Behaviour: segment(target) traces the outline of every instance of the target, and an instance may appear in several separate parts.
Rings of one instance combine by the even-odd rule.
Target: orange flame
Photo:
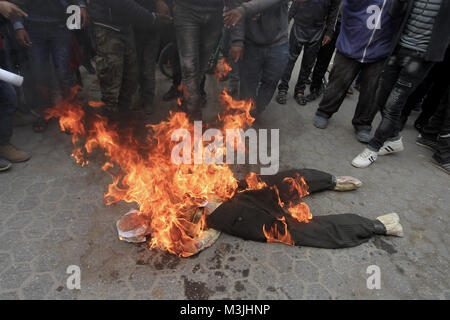
[[[89,101],[88,105],[91,107],[96,108],[97,108],[101,107],[105,105],[104,102],[98,101]]]
[[[73,157],[82,165],[88,164],[86,157],[96,149],[102,150],[108,160],[101,168],[112,176],[112,181],[104,195],[106,204],[111,204],[121,201],[138,204],[141,214],[148,218],[152,232],[151,247],[157,247],[185,258],[197,252],[195,239],[200,236],[205,228],[204,218],[193,223],[193,215],[198,206],[213,197],[225,201],[233,196],[238,185],[237,180],[227,164],[175,164],[171,158],[172,149],[180,142],[171,140],[172,134],[177,129],[185,129],[193,136],[193,125],[183,112],[171,112],[167,120],[155,125],[147,125],[148,133],[145,143],[136,139],[132,134],[120,132],[120,128],[105,116],[91,112],[88,116],[83,107],[75,103],[66,101],[48,110],[46,118],[58,118],[61,130],[71,133],[74,147]],[[220,125],[218,129],[231,128],[244,128],[252,123],[254,119],[250,116],[251,102],[241,101],[234,101],[224,92],[222,99],[224,110],[219,116],[215,125]]]
[[[112,181],[104,195],[106,205],[122,201],[138,204],[140,213],[149,221],[149,227],[152,232],[150,246],[165,250],[181,257],[188,257],[198,252],[196,239],[201,236],[206,227],[204,215],[201,219],[194,219],[198,206],[213,198],[223,202],[233,197],[239,184],[228,165],[212,163],[193,164],[177,164],[172,161],[172,150],[180,143],[171,139],[175,130],[184,129],[194,138],[194,127],[184,112],[171,112],[167,119],[155,125],[147,125],[148,134],[144,141],[140,141],[129,131],[124,130],[108,118],[91,110],[86,110],[76,102],[70,102],[79,89],[75,87],[71,98],[46,111],[46,119],[58,118],[61,130],[71,133],[74,147],[72,155],[81,166],[89,163],[87,156],[97,150],[101,150],[107,158],[101,169],[111,175]],[[235,101],[224,91],[220,98],[224,109],[218,116],[216,122],[212,123],[217,129],[244,129],[252,124],[254,120],[249,111],[254,107],[252,101]],[[285,231],[282,235],[275,227],[272,237],[268,232],[266,236],[276,242],[292,243],[284,219]],[[249,189],[261,189],[267,186],[256,178],[256,174],[250,174],[248,180]],[[223,144],[222,150],[214,150],[226,155],[227,144]],[[302,185],[298,182],[299,187],[293,182],[293,190],[301,190]],[[191,145],[190,154],[194,156],[195,141]],[[196,145],[204,148],[206,143],[199,141]],[[291,213],[294,217],[303,215]]]
[[[215,73],[219,80],[221,80],[225,79],[228,74],[232,69],[230,65],[227,62],[225,58],[224,58],[218,62],[216,66]]]
[[[294,246],[294,241],[293,241],[289,232],[287,226],[285,219],[285,217],[277,218],[278,222],[279,221],[283,224],[284,228],[284,232],[282,234],[278,229],[278,223],[275,223],[273,227],[268,231],[267,232],[266,227],[264,224],[263,229],[263,231],[266,238],[267,243],[283,243],[289,245]]]

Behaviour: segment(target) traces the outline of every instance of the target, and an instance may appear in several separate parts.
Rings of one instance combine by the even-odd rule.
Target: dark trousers
[[[288,43],[274,46],[257,46],[247,43],[245,46],[244,57],[240,65],[241,76],[240,89],[240,93],[241,99],[251,99],[255,102],[257,110],[261,112],[265,109],[270,102],[276,90],[277,85],[282,75],[288,60]]]
[[[360,93],[352,123],[356,130],[371,130],[372,126],[372,122],[379,109],[374,103],[375,91],[384,62],[384,60],[372,63],[362,63],[354,59],[349,58],[337,52],[334,61],[333,69],[330,74],[329,83],[325,91],[316,114],[328,118],[338,111],[346,96],[347,92],[358,73],[360,73]]]
[[[200,88],[203,77],[206,73],[208,65],[208,61],[219,41],[222,30],[222,12],[204,13],[188,9],[178,4],[174,12],[174,23],[176,30],[176,34],[182,74],[182,83],[184,91],[184,104],[188,111],[195,112],[200,110],[202,104]]]
[[[312,80],[310,88],[310,92],[319,90],[323,83],[324,78],[327,70],[332,58],[333,54],[335,50],[336,42],[340,32],[340,23],[337,23],[336,30],[331,40],[327,45],[321,46],[319,51],[317,57],[312,76]]]
[[[433,154],[434,159],[440,163],[450,163],[450,87],[447,87],[447,91],[444,96],[439,105],[434,115],[430,119],[427,125],[423,127],[422,135],[426,138],[438,141],[438,147],[434,155]]]
[[[435,113],[440,102],[444,96],[450,82],[448,75],[450,71],[450,49],[448,49],[445,56],[444,61],[436,63],[434,65],[427,76],[417,88],[410,96],[402,112],[402,126],[404,126],[415,106],[421,102],[421,108],[422,110],[415,122],[416,128],[420,128],[426,125],[431,117]]]
[[[17,103],[17,96],[13,86],[3,81],[0,81],[0,146],[8,144],[12,136],[13,130],[13,121]]]
[[[31,67],[38,91],[38,103],[40,107],[50,107],[52,103],[52,90],[50,82],[51,78],[49,74],[50,66],[50,55],[52,60],[63,97],[67,96],[70,92],[71,87],[74,85],[74,79],[70,67],[71,38],[69,30],[64,24],[41,22],[30,22],[25,25],[29,34],[32,45],[30,52]]]
[[[146,105],[153,105],[156,87],[156,65],[157,63],[160,44],[160,33],[157,31],[153,32],[145,33],[135,31],[137,60],[138,61],[139,71],[140,98],[142,103]]]
[[[285,233],[285,227],[280,220],[284,218],[289,232],[295,245],[325,248],[337,248],[352,247],[365,242],[377,234],[385,234],[386,230],[381,222],[353,214],[344,214],[313,217],[308,223],[299,222],[279,206],[277,194],[273,189],[266,188],[264,189],[239,193],[230,200],[218,207],[206,220],[207,226],[244,239],[263,242],[267,241],[262,228],[269,230],[276,226],[281,233]],[[318,192],[332,188],[336,183],[336,178],[327,173],[311,169],[303,169],[282,172],[274,176],[260,177],[270,186],[277,185],[281,201],[289,200],[293,193],[288,190],[290,185],[282,182],[285,177],[296,177],[296,173],[300,174],[305,180],[309,188],[309,193]]]
[[[296,85],[295,87],[294,94],[300,93],[304,93],[306,87],[306,83],[316,60],[317,54],[319,51],[321,44],[321,39],[312,43],[298,41],[298,39],[296,38],[294,30],[291,30],[289,42],[289,59],[280,83],[278,87],[278,91],[288,91],[289,87],[289,82],[291,78],[292,72],[298,58],[302,51],[304,50],[301,67]]]
[[[410,50],[403,48],[399,48],[393,55],[389,57],[383,70],[380,79],[376,95],[375,102],[382,113],[382,120],[369,144],[369,148],[374,151],[378,151],[383,145],[386,140],[398,137],[401,126],[401,113],[409,97],[428,74],[434,63],[426,61],[418,54]]]

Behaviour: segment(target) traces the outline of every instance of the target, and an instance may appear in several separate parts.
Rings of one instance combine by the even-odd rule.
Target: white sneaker
[[[356,158],[353,159],[352,164],[354,167],[361,168],[365,168],[377,160],[377,152],[375,152],[367,148],[365,148],[363,152],[359,154]]]
[[[398,140],[392,141],[386,141],[382,147],[380,149],[378,153],[378,155],[382,155],[381,156],[393,153],[400,152],[404,150],[404,147],[402,142],[402,138],[401,136]]]

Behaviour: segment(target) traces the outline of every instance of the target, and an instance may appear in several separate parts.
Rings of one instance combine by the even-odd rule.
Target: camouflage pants
[[[100,84],[102,96],[102,101],[108,106],[114,106],[118,105],[120,109],[131,109],[133,98],[138,86],[138,69],[135,44],[133,30],[118,32],[99,26],[93,26],[93,38],[97,53],[95,58],[97,74]]]

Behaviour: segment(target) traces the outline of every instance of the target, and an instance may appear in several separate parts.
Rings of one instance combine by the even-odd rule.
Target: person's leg
[[[448,87],[447,92],[441,102],[439,106],[439,110],[442,115],[443,120],[441,126],[439,135],[437,141],[437,146],[436,151],[433,156],[433,160],[432,160],[435,165],[449,174],[450,174],[450,87]]]
[[[148,38],[151,36],[147,33],[141,32],[135,30],[135,43],[137,63],[139,68],[138,80],[139,84],[140,101],[139,102],[138,108],[141,108],[144,101],[143,96],[144,96],[143,92],[145,87],[145,79],[144,75],[145,71],[144,69],[145,61],[146,50],[148,49]]]
[[[218,46],[221,40],[222,30],[223,25],[222,20],[222,13],[220,12],[204,15],[202,18],[203,21],[201,25],[200,31],[199,64],[199,87],[201,98],[201,104],[203,107],[206,103],[206,93],[205,89],[206,79],[206,73],[209,66],[209,60],[211,56],[214,52]]]
[[[362,70],[360,74],[360,93],[358,102],[352,122],[353,125],[356,131],[371,131],[372,127],[372,121],[379,110],[377,104],[374,103],[375,96],[375,92],[374,88],[376,88],[379,80],[380,75],[384,65],[384,60],[368,64],[362,64]]]
[[[289,82],[291,78],[292,72],[303,47],[303,44],[298,41],[295,35],[294,29],[292,27],[289,40],[289,55],[288,62],[285,68],[279,86],[278,84],[278,89],[281,93],[286,94],[289,89]]]
[[[201,31],[201,15],[194,11],[189,10],[181,6],[177,6],[174,12],[174,22],[175,28],[182,75],[183,97],[183,105],[189,113],[197,114],[200,113],[200,94],[199,90],[200,78],[200,43],[201,39],[200,35]]]
[[[57,26],[53,32],[50,41],[50,48],[55,69],[56,74],[61,88],[62,97],[67,98],[70,94],[71,89],[75,83],[74,79],[73,74],[70,69],[71,40],[70,31],[64,26]]]
[[[136,37],[135,43],[138,61],[139,71],[140,99],[139,103],[141,107],[145,109],[147,113],[152,112],[156,87],[156,65],[158,56],[160,39],[160,35],[158,31],[148,33],[144,33]]]
[[[338,52],[337,51],[334,61],[333,68],[330,74],[329,84],[324,93],[324,95],[319,105],[316,115],[329,119],[334,113],[338,111],[346,96],[346,92],[351,85],[354,79],[360,70],[360,63],[352,59],[346,57]]]
[[[244,56],[242,61],[240,61],[241,76],[240,89],[240,99],[244,100],[251,99],[256,102],[257,93],[258,85],[260,80],[261,74],[261,70],[263,66],[264,62],[263,53],[263,49],[258,47],[253,46],[247,43],[244,50]]]
[[[431,140],[436,142],[439,135],[446,119],[447,106],[446,101],[446,95],[438,106],[436,111],[425,126],[423,127],[422,131],[421,136],[426,139]]]
[[[419,136],[416,141],[417,144],[427,147],[435,151],[433,158],[433,162],[450,173],[450,87],[447,87],[447,90],[440,102],[435,113],[423,128],[422,132]],[[440,166],[444,165],[444,167]]]
[[[11,138],[13,133],[13,122],[14,116],[16,109],[17,97],[13,87],[9,84],[3,81],[0,81],[0,146],[4,146],[9,144]]]
[[[318,54],[321,44],[321,40],[312,43],[308,43],[304,45],[304,54],[303,54],[301,67],[296,85],[295,90],[295,94],[297,97],[297,93],[304,93],[306,87],[306,83],[310,75]]]
[[[222,47],[224,57],[226,61],[231,68],[231,71],[229,71],[229,80],[228,84],[229,88],[229,92],[232,96],[238,93],[240,77],[239,76],[239,64],[234,62],[232,59],[229,59],[229,52],[231,48],[231,30],[228,28],[224,28],[223,31],[223,39],[222,37],[223,49]]]
[[[441,75],[441,76],[434,78],[439,80],[433,82],[433,84],[427,94],[422,104],[422,111],[414,123],[414,127],[420,132],[423,127],[433,115],[436,111],[442,98],[444,97],[450,81],[447,76]],[[447,67],[445,75],[446,75],[450,72],[450,68]]]
[[[409,96],[417,87],[426,76],[434,63],[424,61],[423,59],[413,56],[413,52],[408,50],[408,52],[400,53],[397,58],[398,64],[401,68],[397,79],[388,97],[382,112],[383,118],[368,146],[371,151],[378,152],[388,138],[394,139],[399,136],[400,122],[400,118],[402,110]],[[386,89],[381,81],[380,85],[383,91]],[[388,60],[388,65],[391,63]]]
[[[30,158],[30,155],[18,149],[10,142],[13,132],[13,122],[14,116],[17,106],[17,95],[12,85],[0,80],[0,159],[3,158],[10,162],[16,163],[26,161]],[[7,163],[3,162],[2,166],[4,170],[8,169],[11,166]]]
[[[135,42],[134,37],[134,32],[130,29],[129,31],[122,35],[123,51],[123,64],[122,83],[118,100],[119,110],[129,110],[133,108],[133,98],[138,88],[138,79],[139,69],[137,61]]]
[[[172,84],[168,91],[163,95],[163,101],[169,101],[175,99],[181,96],[180,87],[182,79],[181,70],[180,60],[178,50],[177,43],[175,35],[175,30],[173,30],[174,35],[173,38],[173,48],[171,61],[172,65],[172,73],[173,77],[172,80]]]
[[[335,50],[337,38],[338,38],[340,29],[340,25],[336,25],[336,30],[332,39],[329,43],[321,47],[317,55],[317,59],[314,68],[312,76],[312,82],[310,88],[311,94],[319,90],[323,84],[326,72],[331,61],[333,54]],[[311,100],[311,96],[308,100],[313,101]]]
[[[95,56],[96,69],[102,95],[102,101],[105,105],[106,108],[113,108],[117,110],[119,95],[121,89],[122,83],[124,64],[124,43],[119,33],[97,26],[93,26],[93,36],[95,43],[97,55]]]
[[[32,43],[33,44],[29,52],[30,64],[30,68],[35,82],[37,100],[35,103],[36,110],[42,117],[42,111],[51,106],[51,90],[49,70],[50,70],[50,47],[45,26],[41,23],[28,23],[26,26],[28,32]]]
[[[259,113],[265,110],[265,109],[272,99],[277,87],[279,81],[283,74],[284,67],[288,63],[289,57],[289,52],[288,43],[287,43],[273,47],[267,48],[263,51],[265,51],[264,63],[256,100],[256,106]]]
[[[409,97],[406,104],[402,111],[401,118],[401,129],[403,129],[407,121],[413,110],[419,106],[421,106],[426,96],[431,89],[433,85],[434,79],[432,72],[434,68],[433,68],[428,75],[417,88]]]

